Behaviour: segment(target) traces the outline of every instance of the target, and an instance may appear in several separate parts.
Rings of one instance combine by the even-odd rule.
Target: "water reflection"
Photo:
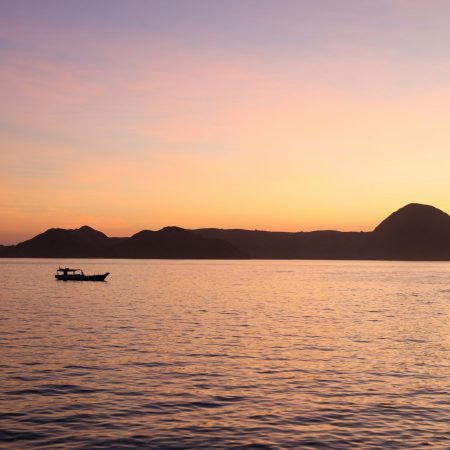
[[[450,368],[448,364],[450,295],[448,287],[450,263],[429,263],[298,261],[83,261],[83,267],[90,272],[109,271],[113,274],[106,283],[59,283],[53,280],[54,260],[2,260],[0,264],[0,329],[2,385],[0,399],[0,438],[5,444],[25,448],[73,447],[80,448],[158,448],[166,446],[201,448],[228,447],[291,448],[412,448],[425,445],[448,449]]]

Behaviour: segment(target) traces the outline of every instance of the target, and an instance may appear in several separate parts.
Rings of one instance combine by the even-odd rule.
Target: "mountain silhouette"
[[[88,226],[84,226],[78,229],[68,229],[53,228],[46,231],[29,240],[10,247],[4,247],[3,253],[10,254],[15,257],[58,257],[62,256],[71,257],[95,257],[108,244],[108,237],[104,234]]]
[[[109,238],[104,234],[86,225],[78,229],[69,230],[56,228],[47,230],[31,239],[13,246],[5,246],[0,249],[0,257],[30,257],[103,258],[183,258],[188,259],[217,258],[224,259],[245,257],[245,255],[231,244],[219,239],[210,239],[197,234],[191,231],[175,227],[168,227],[158,231],[152,231],[144,230],[128,238]]]
[[[193,258],[198,259],[218,259],[241,258],[245,255],[231,244],[221,239],[207,238],[188,230],[177,227],[167,227],[157,231],[144,230],[118,243],[111,248],[111,255],[120,258],[150,258],[189,259]]]
[[[368,249],[369,233],[329,231],[300,232],[296,233],[240,230],[200,229],[195,231],[205,237],[226,240],[241,250],[251,258],[260,259],[364,259],[369,257],[367,250]]]
[[[143,258],[228,259],[249,258],[272,259],[374,259],[397,260],[450,260],[450,216],[444,212],[431,206],[412,203],[398,210],[385,219],[371,232],[348,232],[330,231],[296,232],[296,233],[207,228],[195,230],[188,230],[177,227],[167,227],[157,231],[144,230],[129,237],[111,238],[87,225],[75,230],[51,229],[31,239],[13,246],[0,246],[0,257],[59,257],[98,258]]]
[[[412,203],[396,211],[378,225],[373,232],[373,255],[389,259],[395,258],[406,259],[449,259],[450,253],[450,216],[444,212],[432,206]]]
[[[196,231],[206,237],[221,238],[230,242],[253,258],[312,259],[375,259],[398,260],[450,260],[450,216],[438,209],[431,206],[411,203],[393,213],[379,224],[373,232],[351,232],[323,231],[292,233],[239,230],[201,229]]]
[[[427,235],[431,234],[443,237],[447,235],[450,229],[450,216],[444,212],[432,206],[414,203],[411,203],[401,208],[389,216],[384,220],[375,228],[374,232],[381,235],[388,236],[396,236],[400,234],[405,235],[405,233],[412,238],[416,238],[421,235]]]

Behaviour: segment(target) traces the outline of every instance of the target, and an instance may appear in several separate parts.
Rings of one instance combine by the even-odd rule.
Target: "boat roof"
[[[79,271],[82,269],[77,269],[63,268],[59,267],[57,270],[57,272],[63,272],[65,271],[70,272],[74,272]]]

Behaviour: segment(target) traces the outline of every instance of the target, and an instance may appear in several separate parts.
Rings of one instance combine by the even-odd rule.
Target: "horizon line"
[[[128,236],[111,236],[98,229],[86,224],[76,228],[71,228],[51,227],[27,239],[11,244],[0,244],[0,246],[7,247],[17,245],[23,242],[25,242],[50,230],[77,231],[83,228],[87,228],[103,234],[108,238],[126,239],[144,231],[157,232],[170,228],[175,228],[187,231],[195,232],[196,231],[211,229],[227,231],[241,231],[275,233],[283,233],[287,234],[306,233],[331,232],[342,233],[372,233],[385,220],[393,214],[394,214],[405,208],[413,206],[420,206],[434,209],[448,215],[445,211],[428,204],[415,202],[411,202],[394,211],[379,222],[374,228],[369,231],[354,231],[356,230],[343,231],[336,229],[319,229],[306,231],[302,230],[294,231],[282,231],[262,229],[234,228],[207,227],[193,228],[187,228],[174,225],[168,225],[156,230],[144,228]]]

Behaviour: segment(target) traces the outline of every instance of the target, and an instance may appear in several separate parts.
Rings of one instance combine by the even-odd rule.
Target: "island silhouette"
[[[53,228],[17,245],[0,246],[0,257],[81,258],[144,258],[169,259],[281,259],[410,260],[450,260],[450,215],[432,206],[412,203],[403,207],[386,218],[371,232],[314,231],[310,232],[279,232],[208,228],[192,230],[175,227],[166,227],[158,231],[143,230],[130,237],[110,237],[88,226],[84,226],[78,229],[65,229]]]

